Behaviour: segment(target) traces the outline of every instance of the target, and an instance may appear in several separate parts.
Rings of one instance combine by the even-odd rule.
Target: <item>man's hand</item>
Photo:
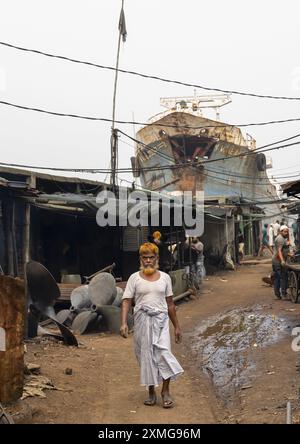
[[[128,325],[126,324],[122,324],[120,328],[120,333],[122,337],[127,338],[128,336]]]
[[[180,328],[175,328],[175,341],[176,343],[180,343],[182,339],[182,334]]]
[[[281,260],[281,265],[283,268],[286,264],[284,260],[282,262]]]

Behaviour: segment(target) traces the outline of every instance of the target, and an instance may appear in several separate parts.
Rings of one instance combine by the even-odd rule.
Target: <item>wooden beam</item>
[[[31,258],[30,253],[30,229],[31,209],[31,205],[28,203],[25,204],[24,214],[23,237],[22,259],[23,267],[23,273],[24,279],[26,284],[26,263],[30,261]],[[27,321],[28,311],[27,307],[28,305],[28,290],[25,284],[25,294],[24,315],[24,337],[27,338],[28,336],[28,319]],[[26,179],[31,188],[36,188],[36,177],[33,172],[30,177]]]

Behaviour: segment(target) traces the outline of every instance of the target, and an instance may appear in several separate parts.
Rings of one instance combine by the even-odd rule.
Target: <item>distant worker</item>
[[[187,275],[192,273],[196,276],[197,264],[198,256],[198,252],[195,246],[193,248],[193,245],[192,238],[191,238],[187,236],[185,238],[183,249],[184,263],[185,271]]]
[[[298,245],[298,226],[297,222],[294,222],[292,225],[292,226],[294,241],[295,246]]]
[[[269,246],[271,249],[273,253],[274,245],[274,231],[273,224],[270,224],[268,235],[268,240]]]
[[[163,271],[167,271],[168,265],[168,249],[163,239],[162,235],[160,231],[154,231],[151,236],[148,237],[149,242],[153,243],[158,246],[159,251],[160,265],[160,269]]]
[[[263,256],[263,252],[266,248],[273,256],[273,252],[269,245],[268,226],[267,222],[266,224],[265,222],[264,227],[262,233],[262,239],[260,248],[258,254],[258,256]]]
[[[241,230],[242,229],[239,229],[238,236],[238,251],[239,261],[244,259],[244,247],[245,245],[244,236]]]
[[[198,237],[194,237],[192,238],[191,249],[192,249],[197,252],[196,263],[196,274],[199,286],[201,284],[202,280],[205,276],[206,275],[206,271],[204,265],[204,257],[203,253],[204,249],[204,245],[203,244]]]
[[[289,239],[289,229],[287,225],[282,225],[280,229],[280,234],[276,237],[275,241],[275,245],[274,252],[272,259],[272,267],[274,274],[274,288],[275,298],[280,299],[287,300],[288,274],[286,266],[286,263],[288,256],[294,256],[294,254],[289,252],[290,250]]]
[[[280,233],[280,225],[279,220],[277,220],[271,225],[273,225],[274,237],[274,241],[276,238]]]

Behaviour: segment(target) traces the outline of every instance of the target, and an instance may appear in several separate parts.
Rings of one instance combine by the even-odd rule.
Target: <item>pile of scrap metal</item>
[[[60,298],[60,290],[55,280],[48,270],[41,264],[34,261],[29,261],[26,266],[26,273],[29,301],[29,337],[33,337],[37,335],[38,331],[38,326],[40,332],[45,335],[54,335],[37,325],[41,319],[52,321],[59,329],[61,333],[61,338],[66,345],[78,345],[77,340],[73,333],[87,333],[93,331],[118,333],[120,326],[120,308],[123,290],[116,286],[115,278],[109,273],[103,272],[95,274],[88,285],[82,285],[74,289],[71,294],[71,307],[67,310],[62,310],[57,313],[54,310],[55,301]],[[132,318],[129,314],[128,324],[132,326]],[[36,328],[30,329],[32,323]]]
[[[71,328],[74,332],[78,332],[81,334],[93,331],[109,331],[114,333],[118,333],[120,328],[120,308],[123,292],[121,288],[117,287],[115,279],[110,273],[102,272],[94,276],[88,285],[83,285],[74,289],[71,294],[71,306],[69,310],[65,309],[58,312],[57,317],[61,323]],[[130,316],[129,323],[132,326],[132,319]]]

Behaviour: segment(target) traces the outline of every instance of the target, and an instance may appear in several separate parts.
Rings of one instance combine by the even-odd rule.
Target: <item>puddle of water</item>
[[[250,309],[236,309],[228,312],[222,315],[215,316],[202,323],[192,341],[193,350],[200,354],[202,370],[210,377],[220,397],[226,404],[230,402],[235,394],[241,387],[249,385],[255,368],[254,359],[255,351],[259,348],[264,347],[276,342],[281,338],[288,327],[284,319],[268,314],[261,313],[262,307],[256,306]]]

